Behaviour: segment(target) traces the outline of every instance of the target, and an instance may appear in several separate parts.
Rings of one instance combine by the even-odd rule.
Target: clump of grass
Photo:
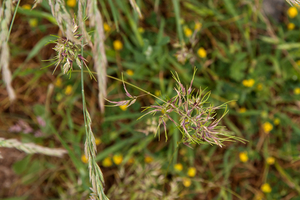
[[[159,123],[157,128],[157,132],[159,131],[159,127],[163,124],[166,139],[168,139],[167,130],[167,121],[170,121],[175,124],[182,134],[182,141],[185,145],[205,143],[213,144],[222,147],[224,141],[237,141],[244,142],[244,139],[234,136],[223,127],[219,125],[219,124],[228,111],[226,103],[218,106],[214,106],[209,103],[210,92],[205,92],[201,89],[195,93],[195,91],[192,87],[193,82],[196,71],[195,69],[189,88],[185,88],[181,83],[177,72],[173,73],[173,77],[176,82],[178,87],[174,88],[176,95],[170,99],[164,100],[140,88],[135,86],[138,89],[162,101],[162,104],[151,105],[146,107],[144,111],[149,110],[146,114],[142,115],[139,119],[147,115],[159,113]],[[135,103],[138,97],[132,95],[127,91],[124,80],[123,83],[126,96],[131,100],[115,101],[106,100],[118,106],[127,105],[127,107]],[[217,110],[221,109],[225,110],[224,111],[221,117],[217,119]],[[171,117],[173,113],[179,115],[179,120],[177,121]]]

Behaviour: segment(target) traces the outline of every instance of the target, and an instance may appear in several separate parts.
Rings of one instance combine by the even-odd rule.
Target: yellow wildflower
[[[263,88],[263,84],[259,83],[257,86],[257,90],[261,91]]]
[[[268,183],[264,183],[261,187],[261,191],[265,193],[270,193],[272,190],[269,184]]]
[[[295,28],[295,24],[293,23],[288,23],[287,27],[289,31],[290,30],[293,30]]]
[[[207,56],[207,52],[206,51],[203,47],[200,47],[197,52],[198,56],[201,58],[205,58]]]
[[[104,21],[103,27],[105,32],[110,32],[111,29],[109,25],[105,22]]]
[[[244,107],[242,107],[239,109],[239,113],[245,113],[246,112],[246,108]]]
[[[275,125],[279,125],[280,123],[280,119],[279,118],[275,118],[273,122]]]
[[[120,154],[115,155],[113,156],[113,160],[116,165],[120,165],[121,164],[123,160],[123,156]]]
[[[230,107],[235,107],[236,105],[236,101],[231,101],[229,104]]]
[[[298,60],[296,61],[297,65],[299,65],[300,67],[300,60]]]
[[[186,187],[190,187],[191,185],[191,180],[188,178],[183,178],[182,182],[183,180],[183,185]]]
[[[269,165],[273,165],[275,162],[275,158],[273,157],[268,157],[266,160],[266,161]]]
[[[196,168],[194,167],[190,167],[188,170],[187,175],[191,177],[194,177],[196,174]]]
[[[194,28],[197,32],[198,31],[202,28],[202,23],[198,22],[196,22],[194,26]]]
[[[75,7],[76,5],[76,0],[67,0],[67,4],[66,2],[67,6],[71,7]]]
[[[28,22],[30,26],[31,28],[32,26],[32,28],[37,26],[38,24],[38,19],[34,18],[33,19],[29,19],[29,22]]]
[[[184,33],[186,37],[190,37],[193,33],[193,32],[190,28],[186,27],[184,27]]]
[[[81,159],[83,163],[88,163],[88,158],[84,155],[83,156],[82,154]]]
[[[129,165],[134,163],[134,158],[130,158],[127,163],[128,165],[129,163]]]
[[[249,79],[247,80],[243,80],[242,83],[245,87],[252,87],[254,85],[255,81],[254,79]]]
[[[143,27],[139,27],[138,29],[139,33],[144,33],[145,31]]]
[[[127,109],[127,105],[123,105],[119,106],[121,110],[126,111]]]
[[[295,7],[290,7],[287,12],[288,16],[291,18],[293,18],[297,16],[298,14],[297,8]]]
[[[181,148],[183,149],[180,149],[179,154],[183,156],[187,153],[187,150],[185,148]]]
[[[239,155],[240,161],[245,163],[246,162],[248,161],[248,156],[247,152],[240,152]]]
[[[174,165],[174,169],[177,171],[182,171],[183,167],[184,166],[180,163],[178,163]]]
[[[113,163],[112,162],[110,157],[106,157],[102,162],[102,164],[104,167],[108,167],[112,166]]]
[[[153,160],[153,158],[149,156],[146,156],[144,160],[145,160],[146,163],[151,163]]]
[[[68,95],[70,95],[71,94],[73,89],[71,85],[68,85],[65,90],[65,94]]]
[[[27,4],[23,5],[22,8],[26,10],[30,10],[31,9],[31,5]]]
[[[254,200],[263,200],[264,199],[264,195],[261,193],[259,193],[255,195]]]
[[[267,118],[268,117],[268,113],[266,111],[262,111],[261,114],[262,119],[263,118]]]
[[[120,40],[116,40],[113,42],[113,46],[116,51],[120,51],[123,47],[123,45],[121,41]]]
[[[60,101],[63,97],[64,96],[60,93],[58,93],[55,98],[57,100],[55,101]]]
[[[55,86],[57,87],[61,87],[62,85],[62,79],[61,78],[57,78],[55,82]]]
[[[295,95],[299,95],[300,93],[300,88],[298,87],[294,89],[294,93]]]
[[[102,144],[100,143],[102,142],[100,138],[95,138],[95,141],[96,145]]]
[[[129,70],[126,70],[127,75],[132,76],[134,75],[134,72],[132,70],[128,69]]]
[[[264,132],[268,134],[273,128],[273,125],[271,123],[267,122],[266,121],[263,125],[263,128]]]
[[[157,90],[156,89],[154,93],[156,96],[160,96],[161,95],[161,91]]]

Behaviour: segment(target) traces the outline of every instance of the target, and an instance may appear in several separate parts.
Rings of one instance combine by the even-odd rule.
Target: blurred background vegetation
[[[173,124],[168,125],[168,142],[161,133],[161,138],[154,137],[157,125],[157,119],[150,117],[140,120],[135,120],[141,116],[142,107],[154,104],[156,100],[149,96],[142,96],[133,106],[107,107],[102,115],[98,105],[98,84],[86,74],[85,81],[86,103],[92,119],[92,126],[96,139],[97,151],[97,161],[103,172],[107,197],[111,199],[196,199],[300,199],[300,163],[299,159],[300,141],[300,18],[297,7],[290,7],[287,3],[282,6],[277,19],[267,16],[262,10],[262,2],[258,0],[210,0],[206,1],[192,0],[136,1],[143,16],[142,20],[128,2],[123,0],[99,1],[99,8],[103,16],[105,36],[105,49],[108,62],[107,74],[120,78],[123,71],[125,80],[163,98],[173,97],[174,93],[173,89],[176,83],[172,78],[171,71],[177,71],[183,84],[188,85],[192,79],[194,65],[198,70],[193,84],[195,88],[206,88],[211,91],[211,104],[216,105],[232,100],[229,104],[229,112],[221,123],[236,135],[246,139],[247,143],[226,143],[223,148],[206,144],[188,146],[179,143],[182,136]],[[0,99],[0,135],[7,139],[14,138],[25,143],[29,142],[52,148],[63,148],[67,145],[76,157],[71,160],[67,154],[62,158],[58,158],[39,154],[27,155],[14,149],[0,148],[3,159],[0,159],[0,199],[87,199],[90,192],[87,165],[87,159],[84,155],[85,132],[81,98],[80,73],[73,72],[71,77],[64,76],[59,69],[52,75],[54,66],[46,68],[50,63],[43,61],[55,57],[54,45],[47,43],[61,33],[53,18],[47,1],[43,1],[32,11],[32,1],[23,0],[20,4],[10,37],[9,45],[11,50],[10,67],[13,79],[12,85],[18,98],[11,104],[1,76]],[[108,78],[107,89],[107,99],[112,100],[126,99],[122,83]],[[77,12],[77,1],[66,0],[66,5],[71,15]],[[128,91],[135,96],[144,94],[129,86]],[[91,52],[86,49],[84,57],[91,63]]]

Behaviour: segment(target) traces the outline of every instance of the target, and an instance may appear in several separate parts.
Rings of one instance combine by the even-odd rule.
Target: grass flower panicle
[[[233,141],[237,140],[243,142],[243,139],[233,136],[222,127],[219,124],[221,120],[228,112],[226,103],[219,106],[213,106],[211,105],[207,106],[210,95],[210,92],[199,91],[195,94],[192,86],[196,70],[195,70],[189,88],[185,88],[181,83],[177,73],[173,73],[173,77],[177,84],[177,88],[174,89],[177,95],[168,100],[164,100],[150,93],[145,91],[146,93],[154,97],[163,101],[163,105],[153,105],[146,107],[144,111],[150,110],[140,117],[139,119],[147,115],[152,114],[160,113],[158,128],[162,125],[164,129],[166,140],[168,139],[166,122],[169,120],[175,124],[182,134],[182,143],[188,146],[191,144],[209,143],[218,145],[222,147],[224,141]],[[137,98],[128,93],[123,80],[124,89],[130,100],[116,102],[107,100],[111,103],[115,104],[114,106],[128,105],[127,108],[136,101]],[[216,119],[216,111],[221,109],[225,110],[223,114],[219,119]],[[174,113],[178,115],[180,119],[176,121],[171,117],[171,113]],[[143,91],[141,88],[135,87]]]
[[[54,43],[57,45],[53,48],[57,53],[57,55],[53,58],[56,62],[55,68],[53,72],[54,73],[58,66],[62,64],[62,70],[64,74],[70,74],[73,69],[73,64],[75,61],[79,68],[83,68],[82,67],[81,61],[87,69],[91,77],[93,77],[92,73],[89,69],[86,64],[86,59],[82,56],[80,52],[83,45],[74,42],[65,37],[60,38],[50,43]],[[72,32],[75,39],[81,39],[81,34],[78,33],[78,26],[73,22],[74,27]]]

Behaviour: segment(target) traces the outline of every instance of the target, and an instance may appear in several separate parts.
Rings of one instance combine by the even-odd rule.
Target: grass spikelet
[[[4,6],[0,8],[0,25],[1,29],[0,34],[0,50],[1,48],[0,57],[0,71],[2,68],[2,74],[6,87],[10,101],[15,101],[16,97],[14,90],[11,84],[12,80],[11,75],[9,68],[10,51],[8,43],[9,36],[9,32],[8,27],[11,22],[12,5],[12,1],[8,0],[7,0],[3,2]]]
[[[86,130],[85,152],[86,157],[87,156],[88,160],[88,164],[90,181],[92,184],[92,188],[91,199],[97,199],[97,197],[102,200],[108,200],[104,192],[104,180],[102,172],[95,159],[96,157],[96,144],[94,135],[92,131],[91,124],[91,119],[88,111],[86,109],[85,113],[86,125],[87,132]]]
[[[131,5],[134,9],[139,15],[139,16],[142,20],[143,17],[139,7],[137,4],[135,0],[130,0],[130,3]]]
[[[74,37],[73,32],[73,23],[72,18],[66,9],[64,3],[64,1],[60,0],[55,1],[51,0],[49,0],[49,4],[51,9],[52,14],[55,18],[61,31],[65,34],[68,39],[78,44],[81,43]]]
[[[15,148],[25,152],[25,153],[30,154],[38,153],[41,154],[52,156],[62,157],[63,155],[67,153],[67,151],[63,149],[57,149],[44,147],[31,143],[24,143],[20,142],[15,139],[8,139],[0,138],[0,147]]]
[[[107,60],[105,52],[104,42],[105,36],[103,26],[103,22],[100,11],[97,7],[97,1],[95,0],[91,0],[88,5],[87,7],[88,13],[87,11],[90,21],[90,26],[95,28],[94,35],[94,44],[92,48],[94,63],[94,67],[97,73],[99,91],[98,94],[99,105],[102,113],[104,113],[104,102],[106,95],[106,87],[107,83],[106,78],[106,72]]]
[[[300,4],[300,1],[298,0],[286,0],[291,6],[298,5]]]
[[[39,4],[43,1],[41,0],[35,0],[34,4],[32,8],[33,9]]]

